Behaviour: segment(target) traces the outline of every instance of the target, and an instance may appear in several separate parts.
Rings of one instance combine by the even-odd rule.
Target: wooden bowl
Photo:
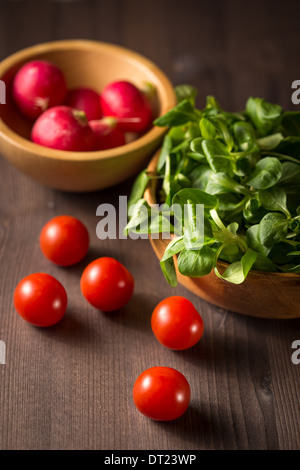
[[[237,285],[232,284],[217,277],[213,271],[204,277],[194,278],[181,275],[178,271],[177,264],[177,257],[174,255],[174,260],[179,283],[198,296],[217,306],[242,314],[254,317],[274,319],[291,319],[300,317],[300,303],[299,299],[300,291],[300,275],[285,273],[266,273],[255,271],[250,271],[244,283]],[[154,251],[159,259],[161,259],[170,240],[166,239],[154,239],[150,237],[150,241]],[[152,179],[145,192],[144,196],[149,205],[155,204],[156,200],[156,189],[157,179]],[[149,172],[156,174],[156,168],[160,150],[155,153],[148,166]],[[222,273],[228,265],[226,262],[218,262],[218,270]]]
[[[14,76],[21,65],[30,60],[41,59],[52,61],[62,69],[69,88],[83,86],[93,88],[100,92],[106,84],[114,80],[128,80],[140,86],[145,82],[151,82],[157,91],[154,105],[154,115],[158,116],[164,114],[175,105],[176,100],[172,84],[162,71],[153,63],[139,54],[115,45],[85,40],[67,40],[42,44],[27,48],[10,56],[0,63],[0,79],[6,84],[6,104],[0,104],[0,153],[20,170],[44,185],[61,190],[80,192],[97,190],[117,184],[135,174],[145,166],[150,156],[159,147],[165,130],[155,126],[136,140],[114,149],[92,152],[68,152],[51,149],[34,144],[29,140],[32,123],[23,118],[15,107],[11,95],[11,87]]]

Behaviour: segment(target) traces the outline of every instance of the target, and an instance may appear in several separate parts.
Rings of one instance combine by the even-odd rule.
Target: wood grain
[[[129,195],[132,180],[105,191],[79,195],[58,192],[42,187],[21,174],[1,158],[0,221],[0,339],[6,343],[6,365],[0,365],[0,449],[150,449],[154,450],[231,449],[300,449],[300,367],[291,362],[291,343],[300,337],[300,320],[265,320],[238,315],[202,301],[182,287],[172,289],[165,282],[148,240],[98,240],[96,236],[96,209],[103,201],[118,205],[118,195]],[[0,2],[0,59],[26,46],[48,40],[79,37],[114,42],[142,53],[162,68],[174,83],[188,82],[199,88],[199,105],[204,104],[206,94],[213,93],[226,108],[241,109],[249,95],[259,95],[278,102],[287,109],[297,109],[291,102],[291,82],[298,78],[299,2],[289,1],[282,3],[252,1],[246,4],[237,0],[227,0],[217,3],[185,0],[184,5],[176,0],[141,2],[136,0],[86,1],[4,1]],[[134,407],[131,394],[134,380],[144,369],[154,365],[166,365],[179,369],[190,382],[192,394],[191,406],[183,417],[171,423],[152,422],[140,415]],[[69,308],[66,316],[60,324],[46,330],[31,327],[16,315],[12,302],[14,288],[22,277],[34,271],[45,271],[57,277],[66,287],[69,297]],[[115,256],[131,270],[136,280],[135,296],[122,311],[109,315],[96,311],[85,302],[79,291],[79,279],[84,266],[93,259],[101,255]],[[188,296],[203,317],[206,331],[200,343],[189,351],[176,352],[165,349],[155,339],[150,328],[150,319],[153,308],[162,298],[175,294]],[[54,266],[41,256],[38,245],[39,230],[49,218],[65,213],[77,216],[88,226],[91,236],[91,249],[87,259],[75,267],[66,270]]]

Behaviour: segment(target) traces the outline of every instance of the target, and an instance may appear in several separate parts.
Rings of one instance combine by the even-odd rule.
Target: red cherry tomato
[[[144,371],[137,379],[134,385],[133,392],[133,400],[138,410],[144,415],[154,420],[167,421],[173,420],[179,418],[188,408],[190,400],[190,387],[186,378],[178,371],[172,368],[166,367],[153,367]]]
[[[41,327],[46,327],[51,326],[59,322],[63,317],[66,311],[67,305],[67,295],[65,290],[61,283],[49,274],[43,273],[36,273],[28,276],[21,280],[17,286],[14,293],[14,304],[17,311],[22,318],[33,325]]]
[[[204,329],[203,320],[191,302],[186,298],[179,296],[171,296],[160,302],[156,307],[153,312],[151,320],[151,326],[154,333],[159,342],[170,349],[179,350],[183,350],[192,347],[199,341],[203,334]]]
[[[81,289],[84,296],[94,307],[103,311],[113,311],[121,308],[129,302],[133,294],[134,286],[134,278],[124,265],[115,259],[108,257],[102,257],[90,263],[85,269],[81,278]]]
[[[46,257],[54,263],[61,266],[70,266],[75,264],[82,260],[87,254],[89,247],[89,234],[85,226],[77,219],[75,217],[62,215],[51,219],[43,228],[40,235],[40,246],[41,250]]]

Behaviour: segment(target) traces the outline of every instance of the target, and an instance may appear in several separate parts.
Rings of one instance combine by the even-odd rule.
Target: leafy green
[[[235,262],[231,264],[227,267],[222,275],[219,272],[215,267],[215,272],[217,276],[225,280],[234,284],[239,284],[243,283],[256,259],[257,255],[255,252],[249,249],[242,257],[241,260]]]
[[[213,171],[217,173],[218,172],[227,172],[230,170],[231,162],[230,158],[230,154],[225,145],[221,142],[217,140],[209,139],[204,139],[202,143],[202,147],[203,151],[208,163]]]
[[[193,104],[198,92],[198,90],[194,87],[188,84],[183,84],[175,87],[175,92],[176,98],[178,103],[186,99],[189,99]]]
[[[132,188],[129,200],[128,201],[128,209],[135,204],[141,199],[142,199],[146,188],[150,178],[149,177],[147,173],[147,170],[143,170],[138,176],[135,181]]]
[[[250,176],[250,178],[248,181],[248,185],[253,187],[256,189],[265,189],[270,187],[277,183],[281,176],[282,172],[281,164],[279,160],[274,157],[265,157],[259,161],[256,165],[254,170]]]
[[[262,137],[272,133],[279,125],[282,119],[282,107],[276,104],[272,104],[261,98],[255,98],[251,97],[247,100],[246,107],[246,112],[253,124],[258,133]]]
[[[180,253],[178,260],[178,269],[181,274],[193,277],[201,277],[210,273],[213,268],[215,255],[214,251],[208,246],[204,245],[201,249],[197,250],[191,250],[183,249]]]
[[[278,243],[286,238],[288,233],[289,222],[282,214],[276,213],[269,213],[264,216],[259,225],[258,232],[258,238],[261,244],[270,247]]]
[[[197,122],[198,116],[193,105],[188,98],[183,100],[179,102],[175,107],[163,116],[157,118],[154,122],[155,125],[160,127],[171,126],[177,126],[185,124],[191,121]]]
[[[300,112],[283,111],[281,106],[270,103],[261,98],[249,97],[243,111],[234,113],[224,110],[214,96],[208,96],[204,109],[197,109],[195,102],[197,91],[194,87],[185,84],[176,87],[177,105],[167,113],[156,120],[155,125],[168,128],[160,152],[157,168],[158,175],[149,174],[146,170],[140,173],[133,186],[128,206],[129,220],[124,232],[161,234],[163,238],[171,238],[160,262],[162,272],[170,285],[177,286],[177,278],[173,256],[177,256],[178,270],[184,276],[201,277],[213,272],[224,281],[236,284],[244,282],[251,270],[274,272],[287,272],[300,274]],[[149,207],[144,198],[144,191],[151,178],[157,178],[159,206]],[[227,262],[227,267],[220,272],[218,261]]]
[[[286,205],[286,201],[287,199],[285,191],[279,187],[273,186],[271,188],[259,191],[259,198],[263,207],[270,211],[277,211],[282,212],[288,216],[289,218],[290,214]]]

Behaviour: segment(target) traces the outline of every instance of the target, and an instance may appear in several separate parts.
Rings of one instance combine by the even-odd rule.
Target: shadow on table
[[[151,331],[151,316],[154,309],[161,299],[153,294],[149,295],[145,294],[137,293],[132,298],[128,304],[123,308],[114,312],[100,312],[104,314],[106,319],[111,322],[120,324],[124,327],[129,329],[136,330],[144,331],[146,332]]]
[[[216,450],[228,447],[226,443],[226,435],[228,432],[225,422],[220,421],[220,410],[218,410],[218,416],[212,408],[208,409],[203,402],[200,410],[195,404],[191,403],[188,409],[183,416],[174,421],[166,422],[154,422],[155,427],[162,429],[167,433],[177,437],[184,443],[183,448],[199,450],[203,449],[207,450],[212,449]],[[231,442],[231,449],[235,448],[235,445],[233,448]]]

